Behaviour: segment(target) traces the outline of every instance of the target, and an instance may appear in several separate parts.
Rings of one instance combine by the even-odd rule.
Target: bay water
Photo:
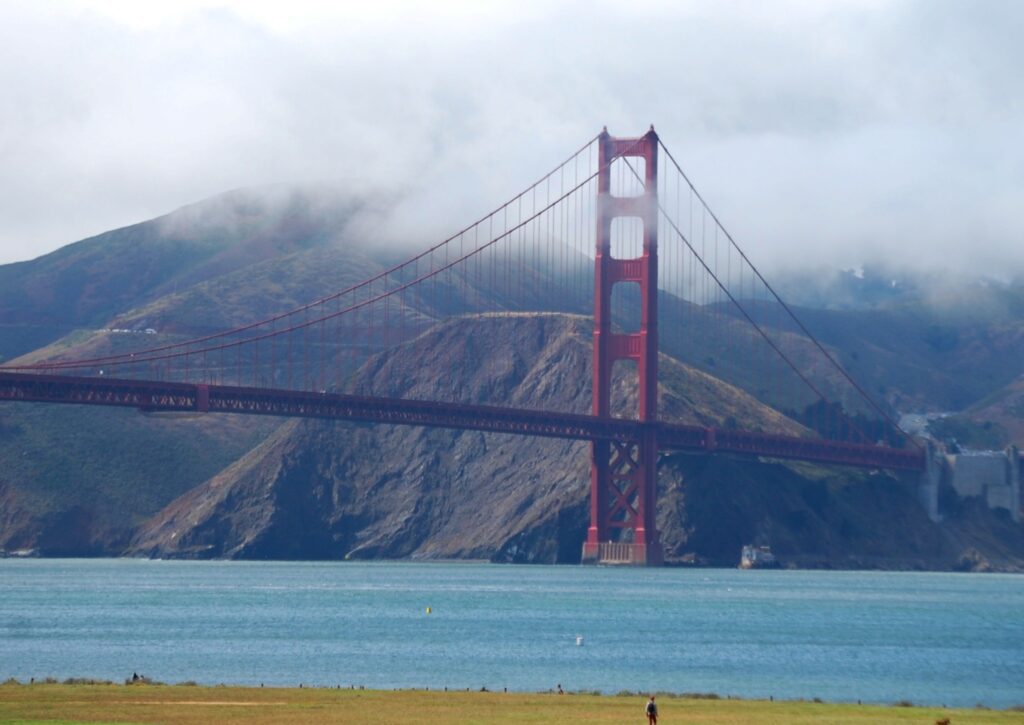
[[[890,703],[903,700],[932,705],[1005,707],[1024,703],[1024,576],[989,574],[661,569],[437,563],[325,563],[0,559],[0,678],[84,677],[123,680],[134,672],[169,683],[180,682],[392,688],[548,690],[560,685],[567,690],[705,692],[752,697]]]

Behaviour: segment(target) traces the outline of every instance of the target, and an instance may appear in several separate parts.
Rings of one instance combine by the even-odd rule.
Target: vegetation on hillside
[[[87,239],[35,260],[0,267],[0,362],[79,357],[140,349],[226,328],[288,309],[368,276],[393,260],[399,251],[375,247],[357,233],[366,202],[328,189],[279,187],[227,193],[152,220]],[[868,267],[823,285],[780,283],[806,305],[797,311],[834,356],[890,411],[965,411],[933,424],[940,437],[972,447],[1024,443],[1024,285],[944,279]],[[9,462],[0,478],[0,548],[39,547],[48,552],[112,553],[136,524],[264,441],[277,422],[248,418],[237,422],[171,419],[128,411],[0,405],[0,454]],[[744,321],[662,295],[662,350],[690,367],[662,364],[662,390],[688,391],[666,397],[665,416],[686,418],[670,401],[721,393],[723,380],[780,410],[791,410],[788,420],[777,414],[771,425],[818,428],[828,419],[859,427],[871,438],[895,440],[842,395],[845,409],[832,416],[808,407],[809,401],[774,385],[757,356],[735,354],[735,341],[757,337]],[[541,283],[531,309],[588,313],[588,260],[580,256],[570,271],[572,285],[542,269],[531,270]],[[462,312],[495,292],[459,279],[458,272],[438,299],[407,297],[404,309],[420,326],[449,312],[438,300],[451,302],[463,289]],[[842,380],[803,339],[786,329],[773,333],[795,361],[828,395],[841,389]],[[768,425],[755,400],[732,395],[718,402],[718,411],[692,416],[693,422],[735,427]],[[748,308],[763,325],[782,319],[771,305],[756,303]],[[510,300],[495,299],[482,309],[507,309]]]

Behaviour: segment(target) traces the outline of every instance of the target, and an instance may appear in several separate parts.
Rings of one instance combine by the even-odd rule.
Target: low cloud
[[[187,3],[147,10],[148,3],[7,3],[0,11],[0,155],[0,263],[30,258],[80,238],[148,218],[233,187],[323,181],[405,200],[396,229],[412,243],[432,241],[491,208],[543,173],[606,124],[614,134],[637,135],[651,123],[752,258],[769,269],[812,262],[848,266],[877,259],[1002,274],[1023,271],[1024,209],[1024,47],[1018,41],[1024,8],[1012,2],[925,2],[758,3],[535,3],[431,5],[429,13],[413,3],[378,3],[355,10],[319,4]]]

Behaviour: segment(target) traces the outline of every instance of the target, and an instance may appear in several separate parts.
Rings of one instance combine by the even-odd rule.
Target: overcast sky
[[[1024,2],[621,2],[301,2],[56,2],[0,0],[0,263],[29,259],[80,238],[146,219],[231,188],[271,183],[332,180],[347,185],[428,195],[433,218],[423,220],[424,242],[485,211],[541,174],[607,124],[612,134],[637,135],[651,123],[752,258],[768,268],[818,261],[846,266],[879,259],[949,264],[993,275],[1024,269]]]

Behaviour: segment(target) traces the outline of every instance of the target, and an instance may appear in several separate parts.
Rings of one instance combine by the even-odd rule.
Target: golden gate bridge
[[[661,563],[662,551],[655,522],[658,453],[672,451],[758,456],[862,467],[925,471],[926,454],[865,391],[783,301],[715,215],[652,127],[643,137],[617,139],[604,130],[524,191],[443,241],[360,282],[296,308],[234,328],[197,336],[165,333],[157,345],[130,350],[124,336],[96,336],[73,353],[0,366],[0,400],[130,407],[146,411],[191,411],[350,420],[584,440],[591,443],[590,525],[583,548],[584,562]],[[560,411],[496,400],[481,404],[453,386],[447,398],[387,397],[360,390],[357,371],[385,351],[396,350],[446,319],[489,313],[532,313],[553,311],[593,314],[592,409]],[[673,356],[785,414],[785,426],[745,430],[737,419],[718,426],[658,417],[659,355]],[[451,365],[474,365],[474,360],[452,360]]]

